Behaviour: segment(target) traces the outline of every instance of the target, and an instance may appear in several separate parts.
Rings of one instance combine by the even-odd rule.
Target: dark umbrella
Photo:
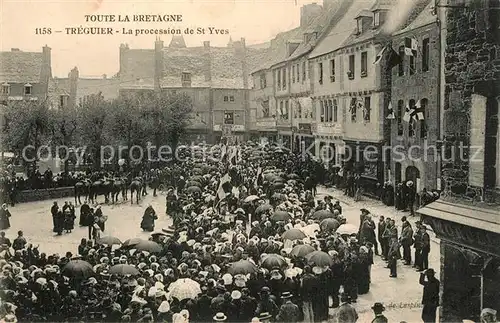
[[[290,254],[297,257],[304,257],[309,254],[317,250],[313,247],[309,245],[305,244],[299,244],[301,245],[297,245],[291,250]]]
[[[158,253],[162,251],[162,247],[157,243],[153,241],[142,240],[142,241],[137,244],[133,246],[133,248],[142,251],[146,251],[152,253]]]
[[[191,186],[187,188],[187,192],[190,193],[201,193],[201,189],[199,187],[195,186]]]
[[[192,180],[188,181],[187,185],[190,187],[202,187],[202,184],[200,182]]]
[[[306,238],[306,234],[300,230],[295,228],[292,228],[283,233],[282,238],[284,240],[298,240]]]
[[[137,275],[141,272],[135,267],[131,265],[127,264],[118,264],[113,266],[109,269],[109,273],[112,274],[123,276],[130,275]]]
[[[62,271],[62,275],[69,277],[82,279],[86,279],[95,275],[93,268],[91,264],[83,260],[70,260],[64,267]]]
[[[274,184],[272,185],[274,189],[280,189],[285,187],[284,183],[280,182],[274,182],[276,183],[272,183]]]
[[[189,179],[190,181],[203,182],[204,180],[202,176],[198,175],[193,175],[195,176],[191,176]]]
[[[327,210],[319,210],[314,213],[312,217],[315,219],[320,220],[327,219],[325,218],[330,218],[334,217],[333,213]]]
[[[300,179],[300,176],[294,173],[287,175],[288,180],[289,179],[293,179],[295,180]]]
[[[132,247],[136,245],[137,244],[143,240],[139,238],[132,238],[127,240],[122,244],[122,248]]]
[[[280,221],[286,221],[291,219],[291,217],[289,213],[288,212],[279,210],[274,212],[270,219],[273,221],[277,222]]]
[[[111,236],[104,236],[106,237],[99,238],[97,241],[98,244],[111,246],[112,245],[120,245],[123,243],[118,238]]]
[[[228,273],[233,274],[231,275],[242,274],[247,274],[254,273],[258,271],[258,267],[251,262],[247,260],[239,260],[239,261],[231,263],[228,269]]]
[[[327,218],[323,220],[322,220],[320,224],[320,226],[323,231],[328,230],[337,230],[337,229],[340,225],[339,221],[333,218]]]
[[[269,254],[262,260],[261,265],[261,267],[271,270],[275,268],[283,268],[287,266],[286,260],[281,256],[277,254]]]
[[[311,263],[319,267],[323,267],[330,266],[333,264],[333,260],[330,255],[322,251],[315,251],[311,253],[307,255],[306,254],[306,259]]]
[[[265,204],[258,206],[255,211],[256,214],[260,214],[265,212],[273,208],[272,207],[272,206],[268,204]]]

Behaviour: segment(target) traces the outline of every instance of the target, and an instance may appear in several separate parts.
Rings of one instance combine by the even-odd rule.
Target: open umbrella
[[[342,224],[337,228],[336,232],[342,235],[345,234],[349,235],[358,233],[358,227],[355,226],[351,224]]]
[[[202,187],[202,184],[200,182],[192,180],[188,181],[187,185],[190,187]]]
[[[139,238],[132,238],[127,240],[122,244],[122,248],[130,248],[134,246],[143,240]]]
[[[295,228],[292,228],[283,233],[282,238],[284,240],[298,240],[306,238],[306,234],[300,230]]]
[[[273,188],[276,189],[280,189],[285,187],[285,184],[282,182],[276,182],[272,184]]]
[[[113,266],[109,269],[109,273],[111,274],[123,276],[130,275],[137,275],[141,272],[135,267],[131,265],[127,264],[118,264]]]
[[[300,179],[300,176],[294,173],[287,175],[287,178],[290,179],[296,180]]]
[[[201,193],[201,191],[200,187],[195,186],[192,186],[188,187],[186,191],[189,193]]]
[[[258,271],[258,267],[248,260],[239,260],[239,261],[231,263],[228,269],[228,273],[233,274],[231,275],[242,274],[247,274],[254,273]]]
[[[82,279],[86,279],[93,276],[95,274],[93,270],[93,268],[91,264],[83,260],[71,260],[63,267],[62,272],[63,275],[69,277]]]
[[[205,179],[201,176],[199,175],[196,175],[192,176],[188,179],[191,181],[199,182],[203,182],[204,180]]]
[[[312,217],[315,219],[320,220],[327,219],[325,218],[330,218],[334,216],[333,213],[327,210],[319,210],[314,213]]]
[[[301,245],[297,245],[291,250],[290,254],[297,257],[304,257],[309,254],[317,250],[313,247],[309,245],[305,244],[299,244]]]
[[[120,245],[123,243],[118,238],[111,236],[106,236],[98,239],[97,242],[98,244],[111,246],[112,245]]]
[[[134,248],[141,251],[146,251],[152,253],[158,253],[162,251],[162,247],[157,243],[153,241],[142,240],[137,244],[132,247]]]
[[[286,221],[291,219],[291,217],[289,213],[288,212],[279,210],[280,211],[275,211],[271,217],[271,221],[272,220],[276,222],[281,221]]]
[[[261,267],[271,270],[275,268],[283,268],[287,266],[286,260],[281,256],[277,254],[267,254],[261,263]]]
[[[181,301],[185,299],[194,299],[201,293],[201,289],[199,283],[191,279],[187,278],[183,278],[176,281],[169,285],[168,289],[169,293],[168,293],[171,298],[175,298]]]
[[[315,223],[308,225],[300,228],[298,229],[305,233],[308,237],[314,237],[316,236],[316,232],[320,232],[320,228],[319,224]]]
[[[315,251],[305,256],[308,261],[316,266],[321,267],[329,266],[333,264],[333,260],[330,255],[322,251]]]
[[[272,207],[270,204],[264,204],[259,206],[258,206],[255,211],[256,214],[260,214],[265,212],[273,208]]]
[[[247,197],[246,197],[244,201],[245,202],[247,203],[252,202],[256,200],[260,199],[259,196],[255,195],[251,195]]]
[[[202,169],[200,168],[193,168],[192,171],[193,174],[198,175],[203,175],[204,173]]]
[[[339,221],[333,218],[327,218],[323,220],[322,220],[320,224],[321,229],[324,231],[328,230],[332,230],[335,231],[340,225]]]

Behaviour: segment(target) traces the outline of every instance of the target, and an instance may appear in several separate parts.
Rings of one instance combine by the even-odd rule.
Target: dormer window
[[[380,11],[375,11],[373,17],[373,22],[374,20],[373,26],[374,28],[378,28],[380,25]]]
[[[357,21],[357,28],[356,32],[357,34],[361,34],[363,30],[362,28],[363,24],[363,20],[362,18],[358,18]]]
[[[32,85],[28,83],[24,85],[24,95],[31,95],[32,93]]]
[[[8,95],[9,93],[10,95],[10,85],[7,83],[3,83],[2,86],[2,94]]]

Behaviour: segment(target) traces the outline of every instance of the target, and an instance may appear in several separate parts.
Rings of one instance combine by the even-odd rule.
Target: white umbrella
[[[199,283],[189,278],[179,279],[171,284],[168,288],[169,293],[168,294],[170,298],[175,298],[181,301],[185,299],[193,299],[197,297],[201,293],[201,289]]]
[[[358,227],[355,226],[351,224],[344,224],[340,226],[339,227],[336,231],[337,233],[341,234],[345,234],[349,235],[358,233]]]

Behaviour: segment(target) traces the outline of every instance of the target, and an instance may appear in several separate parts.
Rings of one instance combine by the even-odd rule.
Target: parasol
[[[62,271],[62,273],[64,276],[82,279],[86,279],[93,276],[95,274],[93,270],[93,268],[91,264],[83,260],[70,260],[64,267]]]
[[[256,214],[260,214],[265,212],[273,208],[272,207],[270,204],[264,204],[259,206],[258,206],[255,211]]]
[[[192,186],[188,187],[186,191],[189,193],[201,193],[201,191],[200,187],[195,186]]]
[[[316,266],[321,267],[331,266],[333,264],[333,260],[330,255],[322,251],[315,251],[305,256],[308,261]]]
[[[336,219],[332,218],[327,218],[320,222],[320,224],[321,230],[325,231],[326,230],[333,230],[333,231],[337,230],[338,227],[339,229],[340,223]]]
[[[280,189],[285,187],[285,184],[282,182],[276,182],[272,184],[273,188],[276,189]]]
[[[141,272],[135,267],[131,265],[125,264],[118,264],[113,266],[109,269],[109,273],[112,274],[123,276],[130,275],[137,275]]]
[[[332,218],[334,217],[333,213],[327,210],[318,210],[320,211],[316,211],[313,215],[312,218],[319,220],[322,220],[328,218]]]
[[[320,227],[319,224],[315,223],[308,225],[300,228],[298,229],[305,233],[308,237],[315,237],[317,231],[320,231]]]
[[[355,226],[351,224],[342,224],[344,225],[340,225],[337,229],[336,232],[342,235],[346,234],[347,235],[355,234],[358,233],[358,227]]]
[[[292,228],[283,233],[282,238],[284,240],[300,240],[306,238],[306,234],[300,230],[295,228]]]
[[[185,299],[195,299],[201,292],[200,284],[193,280],[188,278],[179,279],[168,286],[169,295],[171,298],[175,298],[181,301]]]
[[[192,176],[188,179],[191,181],[199,182],[203,182],[204,180],[205,179],[201,176],[199,175],[196,175]]]
[[[101,238],[97,240],[97,243],[101,245],[109,245],[107,246],[116,245],[121,245],[122,243],[118,238],[111,236],[104,236],[106,237],[101,237]]]
[[[140,251],[146,251],[152,253],[158,253],[162,251],[162,247],[157,243],[153,241],[142,240],[137,244],[132,247]]]
[[[289,213],[285,211],[275,211],[271,217],[271,221],[272,220],[276,222],[281,221],[287,221],[291,219],[291,217]]]
[[[240,274],[247,274],[254,273],[258,271],[258,267],[254,264],[248,260],[239,260],[239,261],[231,263],[227,272],[233,275]]]
[[[142,241],[142,239],[138,238],[127,239],[122,245],[122,248],[131,247],[135,246],[138,243]]]
[[[251,195],[247,197],[246,197],[244,201],[244,202],[249,203],[247,202],[252,202],[256,200],[260,199],[259,196],[255,195]]]
[[[317,250],[313,247],[309,245],[304,244],[300,244],[300,245],[295,246],[292,250],[290,254],[297,257],[304,257],[309,254]]]
[[[200,182],[192,180],[188,181],[187,185],[190,187],[202,187],[202,184]]]
[[[287,175],[287,178],[292,180],[296,180],[300,179],[300,176],[294,173]]]
[[[269,254],[264,257],[264,258],[261,263],[261,267],[271,270],[277,268],[282,268],[287,267],[287,264],[285,258],[277,254]]]

